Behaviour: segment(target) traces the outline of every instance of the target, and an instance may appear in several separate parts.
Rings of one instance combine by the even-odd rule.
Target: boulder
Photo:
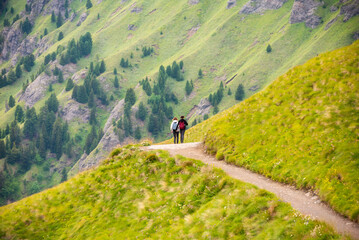
[[[85,12],[81,14],[79,19],[77,23],[77,26],[80,26],[86,19],[88,15],[86,12]]]
[[[272,10],[281,8],[283,5],[287,0],[251,0],[245,4],[240,11],[240,13],[245,14],[262,13],[266,11],[267,10]]]
[[[236,0],[229,0],[227,3],[227,7],[225,8],[229,9],[235,6],[236,4]]]
[[[188,3],[188,4],[193,5],[195,5],[199,3],[199,0],[189,0]]]
[[[69,122],[75,120],[79,122],[86,123],[89,121],[90,115],[90,110],[86,104],[82,104],[77,102],[73,100],[71,100],[62,108],[61,108],[59,112],[61,117],[65,120]]]
[[[318,2],[314,0],[296,0],[293,5],[290,18],[290,23],[292,24],[296,23],[305,22],[306,27],[314,28],[318,26],[321,22],[321,17],[320,17],[315,14],[317,7],[323,5],[323,3],[322,2]]]
[[[128,25],[128,30],[132,31],[136,30],[137,27],[135,25],[131,24]]]

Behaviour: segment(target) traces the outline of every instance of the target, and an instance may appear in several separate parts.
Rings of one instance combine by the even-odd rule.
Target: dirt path
[[[343,217],[321,202],[318,196],[313,195],[310,193],[295,189],[294,187],[286,185],[276,182],[261,175],[252,172],[246,169],[225,163],[225,162],[216,160],[213,156],[208,155],[204,152],[202,143],[187,143],[175,145],[173,144],[161,145],[155,145],[144,148],[145,149],[157,149],[168,150],[172,156],[179,155],[199,160],[207,164],[223,170],[230,176],[244,182],[250,183],[275,194],[283,201],[291,204],[292,207],[300,212],[313,218],[327,223],[332,226],[338,233],[350,235],[354,239],[359,239],[359,225]]]

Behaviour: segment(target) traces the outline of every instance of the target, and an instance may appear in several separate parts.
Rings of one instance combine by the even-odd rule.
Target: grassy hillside
[[[358,15],[344,23],[340,10],[333,12],[329,9],[336,3],[332,0],[322,1],[326,7],[320,7],[315,11],[322,19],[322,23],[314,29],[306,27],[304,23],[290,24],[289,20],[294,0],[287,1],[280,9],[267,11],[262,14],[239,14],[240,9],[248,1],[240,0],[232,9],[226,9],[227,1],[201,1],[195,5],[189,4],[188,0],[183,0],[175,2],[163,0],[115,1],[93,1],[93,8],[86,9],[86,1],[78,0],[69,1],[69,18],[75,13],[73,20],[66,19],[63,25],[57,28],[56,23],[51,22],[51,11],[46,10],[54,1],[50,0],[42,9],[47,13],[41,12],[34,20],[33,30],[29,33],[19,36],[19,41],[35,37],[42,43],[32,51],[36,58],[35,65],[29,73],[23,69],[23,75],[13,83],[0,89],[0,126],[1,132],[14,121],[15,107],[6,112],[5,105],[11,94],[18,101],[25,83],[34,80],[41,69],[50,74],[55,65],[59,65],[60,56],[72,38],[77,40],[88,31],[92,34],[93,46],[91,54],[82,58],[72,67],[76,74],[87,71],[91,62],[97,63],[104,59],[107,67],[105,72],[98,77],[109,101],[109,106],[104,106],[97,101],[97,119],[96,130],[100,131],[118,100],[123,99],[128,88],[135,88],[137,99],[133,109],[143,102],[149,113],[145,121],[139,121],[132,115],[133,130],[139,127],[142,138],[153,138],[158,141],[168,138],[166,131],[162,130],[156,135],[149,133],[151,108],[148,102],[149,98],[137,83],[148,76],[152,88],[157,80],[159,66],[170,65],[175,61],[184,63],[183,76],[185,80],[179,82],[169,77],[166,84],[166,91],[174,93],[180,103],[166,102],[167,107],[172,107],[174,116],[187,115],[192,107],[217,90],[221,81],[225,86],[225,94],[229,88],[234,92],[239,83],[244,85],[246,99],[292,67],[322,52],[353,43],[353,34],[358,31]],[[11,169],[7,175],[18,182],[19,196],[24,196],[30,193],[28,183],[35,184],[38,190],[60,183],[63,169],[67,172],[82,155],[92,128],[88,122],[82,121],[85,116],[79,116],[67,122],[73,154],[63,154],[58,161],[49,154],[41,162],[31,158],[31,169],[24,173],[19,173],[17,163],[12,165],[2,159],[4,169]],[[0,15],[0,31],[18,28],[21,21],[31,14],[24,12],[26,1],[10,0],[6,4],[7,12]],[[73,103],[72,91],[65,92],[67,75],[63,83],[54,82],[52,92],[46,91],[43,98],[34,105],[38,113],[52,93],[56,93],[61,109]],[[219,112],[237,103],[233,95],[224,94],[222,101],[218,104]],[[57,60],[43,66],[45,56],[54,52],[58,53]],[[194,90],[188,97],[185,91],[186,80],[193,80]],[[142,47],[153,47],[154,53],[146,57],[142,57]],[[16,61],[9,60],[1,63],[0,68],[9,70]],[[114,68],[118,70],[119,89],[114,88]],[[122,58],[128,59],[132,67],[124,68],[119,65]],[[123,134],[117,136],[123,142],[135,142],[133,133],[123,141]],[[201,121],[204,116],[195,114],[188,122]],[[167,129],[170,117],[166,116],[160,128]],[[79,103],[72,108],[87,109],[87,104]],[[88,14],[87,18],[78,26],[78,22],[83,14]],[[5,19],[9,20],[12,25],[6,29],[3,25]],[[272,53],[267,53],[266,48],[269,43],[272,47]],[[21,18],[12,24],[13,19],[18,13]],[[326,25],[334,19],[338,19],[327,29]],[[203,78],[198,77],[199,68],[203,70]],[[3,203],[18,197],[5,197]],[[65,36],[62,40],[57,40],[60,32]],[[85,79],[79,78],[77,84],[82,85]],[[27,139],[22,139],[21,145],[27,145]],[[214,115],[211,107],[209,115]],[[48,34],[43,35],[46,27]],[[95,148],[92,153],[101,150]],[[15,104],[24,106],[23,102]],[[7,153],[12,151],[8,148]]]
[[[350,46],[334,51],[319,55],[303,65],[295,67],[276,80],[264,90],[248,99],[194,127],[187,131],[187,141],[204,141],[208,151],[216,155],[219,160],[224,160],[230,163],[242,166],[267,176],[277,181],[293,184],[299,188],[311,189],[336,210],[355,221],[359,222],[359,187],[358,183],[359,175],[359,145],[358,141],[359,131],[359,40]]]
[[[109,159],[96,169],[85,172],[58,186],[9,205],[0,208],[0,237],[8,239],[131,239],[139,238],[154,239],[244,239],[341,239],[328,226],[301,216],[288,205],[280,201],[272,194],[228,177],[220,170],[212,169],[198,161],[182,158],[170,158],[167,152],[142,152],[136,146],[129,146],[114,150]]]

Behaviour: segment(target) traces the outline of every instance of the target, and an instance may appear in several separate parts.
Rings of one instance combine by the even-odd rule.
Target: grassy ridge
[[[296,212],[287,204],[280,201],[272,194],[228,177],[220,170],[212,169],[198,161],[182,158],[170,158],[167,152],[142,152],[136,147],[130,145],[124,148],[114,150],[111,158],[95,170],[87,171],[56,187],[0,208],[0,238],[17,239],[130,239],[138,238],[157,239],[242,239],[246,238],[267,239],[340,239],[327,225],[305,218]]]
[[[209,151],[218,158],[237,165],[243,166],[279,181],[289,183],[301,188],[309,188],[313,190],[336,210],[354,220],[359,222],[359,170],[359,93],[359,40],[350,46],[331,52],[320,55],[301,66],[295,67],[279,78],[261,92],[225,111],[190,129],[187,134],[187,141],[196,141],[203,140]]]

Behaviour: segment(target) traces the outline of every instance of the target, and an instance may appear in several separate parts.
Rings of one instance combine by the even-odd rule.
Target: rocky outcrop
[[[211,105],[207,98],[202,98],[199,104],[194,106],[190,111],[188,115],[187,116],[188,119],[201,115],[202,116],[210,113]]]
[[[352,36],[352,37],[354,40],[354,41],[359,39],[359,32],[355,32]]]
[[[345,22],[349,20],[351,18],[359,14],[359,0],[354,0],[347,4],[341,7],[340,12],[341,15],[344,15],[343,21]]]
[[[328,30],[332,25],[333,24],[337,21],[338,16],[336,16],[336,17],[329,21],[325,27],[325,30]]]
[[[86,12],[85,12],[81,14],[79,19],[77,23],[77,26],[80,26],[86,19],[88,15]]]
[[[40,56],[43,53],[48,49],[51,45],[48,40],[48,37],[44,36],[46,37],[44,37],[38,42],[37,47],[36,57]]]
[[[23,56],[31,54],[38,46],[38,41],[37,37],[27,37],[21,42],[20,47],[19,47],[17,52],[21,54]]]
[[[10,28],[5,29],[2,34],[5,40],[4,41],[4,45],[1,54],[1,60],[6,60],[10,59],[13,55],[17,53],[18,48],[20,47],[21,43],[22,34],[18,26],[18,24],[15,25]]]
[[[290,18],[290,23],[292,24],[296,23],[305,22],[306,27],[314,28],[318,26],[321,22],[321,17],[320,17],[315,14],[317,7],[323,4],[323,3],[315,1],[316,0],[296,0],[293,5]]]
[[[115,147],[121,143],[117,135],[114,130],[112,123],[113,121],[117,121],[123,114],[124,106],[124,99],[121,99],[116,105],[113,109],[105,125],[103,130],[104,134],[97,147],[88,155],[83,155],[78,162],[76,167],[79,172],[83,171],[94,166],[98,165],[101,160]]]
[[[19,101],[24,101],[26,106],[31,107],[45,96],[46,92],[48,89],[49,85],[55,83],[58,79],[52,75],[48,75],[44,72],[39,75],[34,81],[29,84],[24,93],[20,96]],[[68,64],[64,66],[59,65],[58,68],[63,71],[64,79],[65,79],[73,74],[76,70],[76,65],[74,64]],[[52,69],[55,68],[55,63],[52,67]]]
[[[199,0],[190,0],[187,2],[191,5],[195,5],[199,3]]]
[[[45,6],[43,13],[43,15],[47,15],[52,13],[52,11],[54,11],[56,15],[60,12],[61,12],[63,16],[66,10],[65,5],[65,1],[63,0],[52,0],[50,3]],[[68,0],[69,4],[71,3],[71,0]],[[45,0],[41,0],[43,1]]]
[[[137,27],[135,25],[131,24],[128,25],[128,30],[132,31],[136,30]]]
[[[229,9],[235,6],[236,4],[236,0],[229,0],[227,3],[227,7],[225,8]]]
[[[135,7],[130,11],[133,13],[141,13],[143,9],[139,7]]]
[[[282,6],[287,0],[251,0],[245,4],[240,11],[240,13],[244,14],[261,13],[262,13],[267,10],[272,10],[281,8]]]
[[[34,18],[41,14],[45,6],[50,0],[27,0],[27,4],[31,6],[31,16]]]
[[[60,109],[60,115],[62,118],[63,119],[69,122],[75,120],[79,122],[86,123],[89,121],[90,115],[90,110],[87,105],[82,104],[72,100],[68,102],[66,106]]]

